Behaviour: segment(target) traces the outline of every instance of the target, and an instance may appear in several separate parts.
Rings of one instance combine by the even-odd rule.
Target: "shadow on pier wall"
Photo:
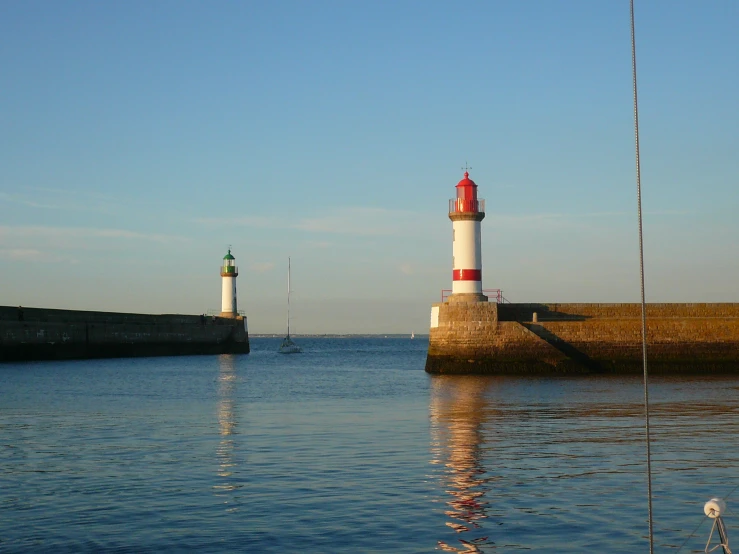
[[[573,345],[547,329],[541,325],[533,323],[523,323],[523,325],[539,337],[544,340],[563,354],[570,360],[576,364],[583,367],[592,372],[598,372],[603,371],[601,364],[597,361],[591,358],[584,352],[580,350]]]

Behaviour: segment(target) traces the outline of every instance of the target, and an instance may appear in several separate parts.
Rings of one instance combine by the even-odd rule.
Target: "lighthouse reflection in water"
[[[457,541],[438,541],[438,547],[444,551],[464,553],[482,552],[485,546],[493,544],[489,537],[492,521],[482,526],[483,520],[495,519],[490,503],[490,483],[494,479],[483,465],[483,450],[485,441],[483,426],[485,418],[490,416],[490,411],[486,404],[485,394],[492,381],[474,376],[437,376],[432,379],[430,406],[432,464],[443,465],[444,469],[436,472],[440,487],[446,494],[444,513],[447,517],[446,525],[457,532]]]
[[[239,490],[243,485],[239,483],[234,441],[237,434],[237,424],[235,400],[238,377],[235,366],[235,359],[233,355],[224,354],[219,356],[218,393],[217,413],[220,438],[216,450],[218,465],[216,472],[218,478],[216,483],[213,487],[216,495],[225,506],[225,510],[229,512],[237,511],[240,503]]]

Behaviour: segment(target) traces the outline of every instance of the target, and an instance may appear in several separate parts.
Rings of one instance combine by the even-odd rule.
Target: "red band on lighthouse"
[[[453,269],[453,281],[482,281],[482,271],[479,269]]]

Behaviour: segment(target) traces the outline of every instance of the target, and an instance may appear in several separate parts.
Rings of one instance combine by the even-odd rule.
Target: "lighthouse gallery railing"
[[[456,198],[449,200],[449,213],[485,213],[485,200],[483,199],[475,200]]]

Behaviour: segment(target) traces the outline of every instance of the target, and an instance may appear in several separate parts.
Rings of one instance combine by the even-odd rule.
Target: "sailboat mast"
[[[290,256],[288,259],[288,264],[287,295],[287,337],[289,338],[290,334],[289,332],[290,310]]]

